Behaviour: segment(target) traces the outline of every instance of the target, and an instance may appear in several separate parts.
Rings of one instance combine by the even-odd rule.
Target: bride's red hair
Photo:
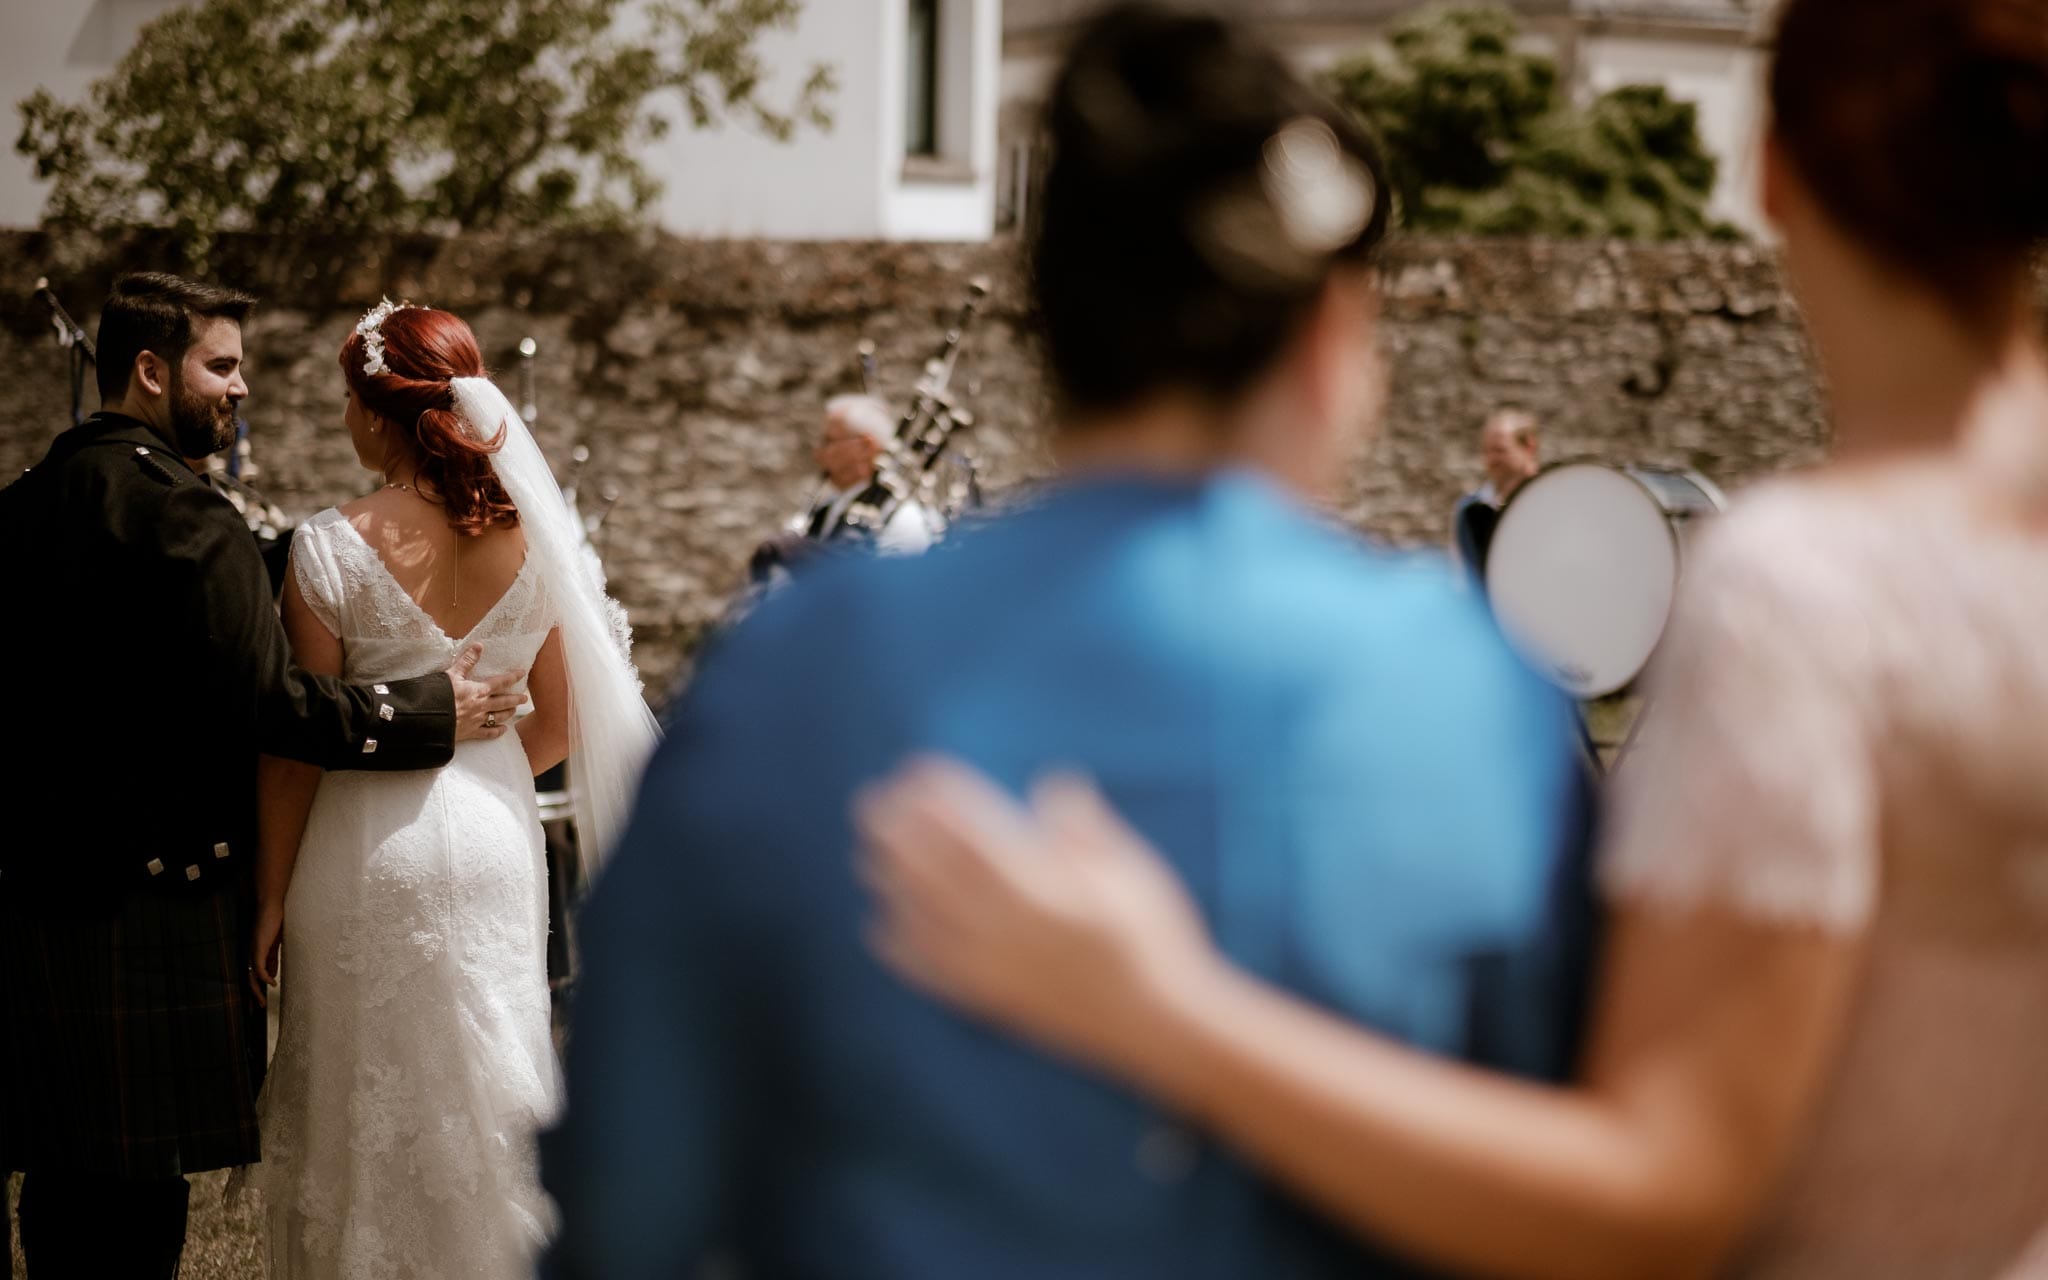
[[[492,528],[515,526],[518,513],[496,476],[490,458],[504,442],[503,426],[487,442],[475,439],[455,409],[451,379],[485,376],[480,350],[470,326],[450,312],[409,306],[389,314],[380,327],[386,373],[365,373],[367,351],[364,336],[351,332],[339,357],[346,380],[365,407],[396,425],[417,452],[419,486],[443,503],[451,526],[460,534],[474,536]]]

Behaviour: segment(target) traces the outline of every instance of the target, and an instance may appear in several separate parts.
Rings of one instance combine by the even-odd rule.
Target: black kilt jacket
[[[335,768],[417,769],[441,766],[453,754],[453,697],[445,674],[358,688],[293,667],[261,557],[241,517],[140,421],[103,413],[59,437],[43,460],[0,493],[0,587],[9,602],[0,630],[0,696],[10,712],[0,726],[0,1040],[0,1168],[143,1177],[221,1167],[259,1158],[253,1103],[265,1060],[264,1018],[247,989],[259,752]]]

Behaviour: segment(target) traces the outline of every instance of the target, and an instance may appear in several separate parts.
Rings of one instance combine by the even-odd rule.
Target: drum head
[[[1635,478],[1626,472],[1586,462],[1552,467],[1522,485],[1502,513],[1486,565],[1487,592],[1497,619],[1510,639],[1533,665],[1579,698],[1601,697],[1624,688],[1640,673],[1660,640],[1673,604],[1680,566],[1680,546],[1662,504]]]

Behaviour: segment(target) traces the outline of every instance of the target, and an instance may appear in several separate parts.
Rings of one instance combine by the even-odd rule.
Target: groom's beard
[[[221,451],[236,441],[236,402],[229,399],[209,399],[186,393],[183,378],[173,373],[170,379],[170,441],[180,456],[196,460]]]
[[[181,376],[174,371],[169,388],[169,426],[173,445],[183,457],[194,459],[206,457],[229,446],[236,439],[235,402],[227,399],[212,401],[188,394]]]

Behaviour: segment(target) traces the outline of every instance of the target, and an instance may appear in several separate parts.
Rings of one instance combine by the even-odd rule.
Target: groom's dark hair
[[[253,295],[224,286],[193,281],[169,273],[139,272],[118,278],[102,310],[97,339],[97,385],[103,404],[125,396],[136,359],[144,351],[152,352],[176,368],[191,343],[193,317],[226,318],[242,325],[258,300]]]

